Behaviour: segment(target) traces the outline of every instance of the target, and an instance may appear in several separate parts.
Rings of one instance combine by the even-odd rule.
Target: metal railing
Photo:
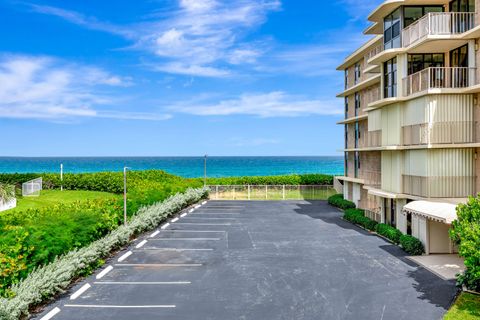
[[[431,68],[427,68],[411,75],[403,79],[404,96],[408,96],[417,93],[432,89],[452,89],[465,88],[474,85],[476,81],[475,73],[477,68],[461,67],[433,67]]]
[[[475,27],[475,13],[471,12],[437,12],[435,13],[429,13],[413,23],[402,31],[402,43],[403,47],[407,47],[427,36],[432,35],[449,35],[460,34],[472,29]]]
[[[210,185],[210,197],[214,200],[325,200],[330,196],[336,194],[336,192],[332,185]]]
[[[368,131],[362,132],[362,136],[360,140],[359,138],[358,144],[359,149],[360,148],[381,147],[382,143],[382,132],[381,130],[377,130],[375,131]]]
[[[413,125],[410,125],[402,127],[403,145],[441,144],[472,143],[476,141],[475,128],[476,126],[474,121],[452,121],[450,122],[443,122],[425,123]]]
[[[427,177],[423,176],[403,175],[403,192],[406,194],[423,197],[427,197],[438,198],[442,197],[449,198],[460,198],[469,196],[474,194],[476,178],[471,176],[440,176],[436,177],[432,176]]]
[[[376,46],[366,54],[364,58],[366,66],[367,64],[368,66],[368,61],[375,56],[383,51],[384,51],[384,44],[379,44],[381,45]]]

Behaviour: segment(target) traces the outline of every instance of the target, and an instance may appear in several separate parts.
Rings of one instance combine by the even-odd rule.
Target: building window
[[[345,97],[345,116],[346,120],[348,118],[349,102],[348,97]]]
[[[345,69],[345,78],[344,80],[345,90],[348,89],[348,83],[349,73],[348,69]]]
[[[354,154],[354,171],[355,169],[354,175],[355,173],[354,177],[357,178],[359,177],[360,161],[359,153],[357,150]]]
[[[361,108],[361,101],[360,97],[361,98],[359,93],[357,93],[359,92],[355,93],[355,116],[358,116],[360,108]]]
[[[348,149],[348,124],[346,124],[345,127],[345,149]]]
[[[404,20],[403,18],[404,23],[403,27],[406,28],[417,20],[421,18],[427,14],[433,12],[443,12],[445,7],[441,6],[405,6],[404,9]]]
[[[468,67],[468,45],[467,45],[460,47],[451,51],[450,54],[450,63],[451,67]]]
[[[409,54],[408,57],[408,75],[410,75],[430,67],[444,67],[444,54]]]
[[[357,121],[355,124],[355,148],[358,148],[359,146],[359,140],[361,137],[360,131],[359,124]]]
[[[384,22],[384,46],[385,50],[395,48],[401,47],[401,12],[400,8],[393,12],[389,15],[385,17]]]
[[[345,157],[344,164],[345,170],[344,168],[345,172],[345,176],[348,176],[348,152],[345,152]]]
[[[453,0],[455,1],[451,1],[449,6],[451,12],[475,12],[475,0]]]
[[[394,58],[384,63],[384,98],[396,97],[397,95],[397,63],[396,58]]]
[[[471,29],[475,25],[474,17],[470,15],[458,15],[454,21],[452,22],[452,26],[457,33],[465,32]],[[451,1],[449,6],[451,12],[475,12],[475,0],[454,0],[456,1]]]
[[[359,81],[361,77],[361,65],[362,64],[358,63],[356,65],[355,63],[354,72],[354,84],[357,84]]]

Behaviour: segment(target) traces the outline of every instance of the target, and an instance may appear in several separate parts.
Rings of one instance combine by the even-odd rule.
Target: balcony
[[[361,170],[360,173],[360,178],[364,180],[364,184],[368,186],[375,187],[380,187],[381,185],[381,171],[380,171]]]
[[[476,142],[475,129],[475,121],[450,121],[448,122],[422,123],[422,124],[411,125],[402,127],[403,145],[411,145],[446,144],[453,144],[472,143]]]
[[[476,83],[475,72],[476,74],[476,68],[461,67],[434,67],[432,68],[427,68],[411,75],[403,79],[403,91],[404,96],[408,96],[433,89],[460,89],[472,86]]]
[[[427,198],[463,198],[474,194],[476,178],[471,176],[440,176],[436,177],[432,176],[427,177],[425,176],[421,176],[403,175],[403,186],[405,194]]]
[[[402,32],[402,44],[404,48],[409,47],[420,40],[429,36],[440,36],[461,34],[475,28],[475,13],[471,12],[441,12],[439,13],[429,13],[407,27]]]

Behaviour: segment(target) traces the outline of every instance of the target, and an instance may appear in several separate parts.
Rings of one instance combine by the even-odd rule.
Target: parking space
[[[455,293],[454,283],[442,279],[406,258],[400,249],[341,220],[339,212],[322,201],[312,202],[210,201],[195,209],[183,212],[167,224],[134,242],[131,247],[121,252],[94,275],[78,284],[39,315],[36,319],[222,319],[415,319],[420,313],[423,319],[440,319],[450,304]]]

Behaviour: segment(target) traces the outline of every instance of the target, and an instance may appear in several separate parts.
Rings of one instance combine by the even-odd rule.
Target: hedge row
[[[457,220],[452,223],[452,227],[450,230],[450,238],[458,244],[460,256],[464,257],[464,261],[466,268],[465,274],[459,275],[457,280],[460,285],[465,285],[468,289],[480,292],[480,198],[470,198],[467,204],[462,204],[457,207]]]
[[[424,251],[424,247],[420,240],[412,236],[403,234],[397,229],[389,225],[385,224],[379,223],[365,216],[364,210],[358,209],[347,209],[344,213],[344,219],[351,222],[361,226],[368,230],[373,231],[387,238],[396,244],[400,244],[403,249],[409,254],[414,255],[421,255]]]
[[[337,207],[344,210],[349,209],[353,209],[357,206],[352,202],[344,199],[344,198],[343,194],[337,194],[328,198],[328,203],[333,206]]]
[[[99,260],[108,256],[112,251],[125,245],[137,234],[153,229],[169,216],[207,196],[207,189],[189,189],[185,193],[172,196],[163,202],[155,204],[147,208],[143,208],[132,218],[127,226],[121,226],[104,237],[83,248],[74,250],[56,259],[51,263],[35,270],[25,279],[12,287],[12,292],[16,295],[10,299],[0,298],[0,319],[17,319],[28,316],[30,308],[55,295],[64,291],[73,279],[81,275],[84,270],[97,265]]]
[[[317,174],[297,174],[295,175],[262,176],[231,177],[217,178],[207,178],[207,185],[333,185],[333,175]]]

